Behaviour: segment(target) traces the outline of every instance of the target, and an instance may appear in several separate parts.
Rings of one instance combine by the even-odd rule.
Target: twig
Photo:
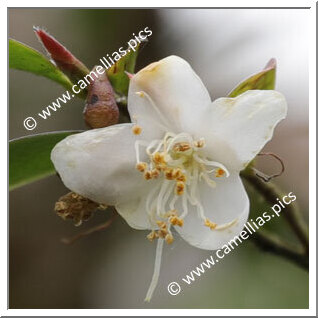
[[[269,176],[268,176],[263,173],[259,171],[254,167],[252,168],[256,175],[260,178],[265,182],[269,182],[272,179],[280,176],[284,173],[285,169],[284,163],[282,159],[277,155],[273,153],[269,152],[265,152],[267,153],[259,153],[258,156],[270,156],[276,159],[280,164],[281,165],[281,169],[279,173],[273,174]]]
[[[307,227],[300,212],[295,206],[295,204],[285,205],[285,209],[283,215],[290,226],[295,233],[299,240],[303,244],[305,254],[308,255],[309,253],[309,243],[308,232]],[[282,197],[280,191],[272,184],[266,183],[253,174],[249,170],[245,170],[241,175],[245,179],[264,197],[266,201],[272,204],[276,204],[277,202],[276,198]]]
[[[308,271],[309,269],[309,262],[308,255],[301,251],[300,251],[295,247],[289,246],[286,242],[282,242],[279,238],[271,235],[263,230],[253,234],[251,238],[257,246],[265,251],[275,254],[290,260],[302,267]]]
[[[85,231],[81,232],[74,236],[69,238],[63,238],[62,237],[61,242],[68,245],[73,243],[79,239],[83,237],[87,236],[91,234],[105,229],[109,227],[117,216],[117,213],[114,213],[112,217],[106,222],[98,225]]]

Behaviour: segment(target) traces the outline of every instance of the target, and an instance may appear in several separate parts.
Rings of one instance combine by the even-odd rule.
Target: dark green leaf
[[[235,97],[249,90],[272,90],[275,88],[276,66],[276,61],[275,59],[271,59],[267,64],[264,69],[264,70],[252,76],[240,83],[237,87],[233,89],[229,95],[229,97]]]
[[[55,173],[54,167],[50,159],[50,154],[52,149],[56,144],[67,136],[78,132],[80,131],[67,131],[65,132],[58,132],[33,135],[21,138],[10,141],[9,146],[9,189],[11,190],[26,184],[51,175]]]
[[[72,83],[66,75],[62,72],[43,55],[37,51],[16,40],[10,39],[9,42],[9,67],[12,68],[29,72],[46,77],[60,84],[66,88],[66,89],[70,89],[72,87]]]

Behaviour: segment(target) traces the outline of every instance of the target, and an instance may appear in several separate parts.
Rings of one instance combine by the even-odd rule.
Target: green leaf
[[[122,94],[127,96],[128,92],[129,83],[129,79],[125,71],[129,73],[134,73],[135,69],[136,60],[139,52],[144,42],[141,42],[142,44],[138,44],[134,51],[131,49],[126,49],[127,54],[121,58],[114,64],[113,64],[111,68],[107,70],[107,75],[116,93]]]
[[[229,97],[235,97],[249,90],[272,90],[275,88],[276,68],[276,61],[275,59],[271,59],[267,64],[264,69],[264,70],[256,74],[251,76],[247,79],[242,82],[235,88],[230,92]]]
[[[64,132],[58,132],[38,134],[16,139],[9,142],[9,189],[11,190],[26,184],[40,179],[54,174],[55,170],[50,158],[50,154],[52,149],[56,144],[67,136],[78,132],[80,131],[68,131]]]
[[[29,47],[22,43],[12,39],[9,39],[9,67],[12,68],[29,72],[46,77],[60,84],[66,88],[66,89],[70,89],[72,87],[72,83],[66,75],[62,72],[42,54],[32,48]]]

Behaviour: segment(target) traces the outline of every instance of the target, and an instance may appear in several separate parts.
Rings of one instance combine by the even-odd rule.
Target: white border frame
[[[156,0],[151,2],[151,7],[190,7],[233,7],[237,8],[242,7],[310,7],[310,37],[309,60],[309,95],[310,99],[309,108],[309,168],[310,172],[309,189],[309,203],[310,211],[309,215],[310,245],[310,267],[309,290],[309,309],[210,309],[52,309],[7,309],[8,293],[7,287],[8,279],[7,275],[8,262],[1,262],[1,289],[0,312],[1,316],[80,316],[118,316],[122,315],[139,316],[164,316],[168,315],[179,316],[206,316],[210,315],[217,316],[233,315],[238,316],[258,316],[262,315],[293,316],[316,316],[316,199],[316,84],[316,1],[285,1],[277,0],[259,1],[251,0],[239,1],[231,0],[195,1],[196,6],[191,5],[191,1],[187,0],[182,2],[183,6],[180,6],[180,1],[170,0]],[[25,7],[26,1],[17,0],[15,1],[6,1],[5,6],[1,5],[1,31],[2,43],[7,42],[7,8],[20,7]],[[1,232],[1,255],[8,255],[8,219],[2,210]],[[90,7],[123,7],[131,8],[132,2],[118,0],[115,5],[109,6],[109,2],[98,0],[90,0]],[[31,7],[61,7],[65,6],[65,0],[54,0],[54,6],[46,5],[45,1],[31,0],[26,3]],[[7,146],[7,125],[0,125],[2,150]],[[135,8],[149,8],[149,1],[133,1]],[[87,7],[87,1],[67,1],[75,7]],[[4,189],[9,190],[3,177],[1,184],[2,196],[6,195]],[[0,52],[2,61],[7,61],[7,52],[3,48]],[[0,85],[8,90],[6,77],[2,77]],[[6,166],[4,162],[5,157],[1,156],[2,167]],[[6,100],[8,104],[8,94]],[[2,105],[2,110],[6,106]]]

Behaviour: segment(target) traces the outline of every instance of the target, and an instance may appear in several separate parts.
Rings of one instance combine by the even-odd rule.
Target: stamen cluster
[[[171,225],[175,226],[179,226],[182,227],[184,223],[184,221],[177,216],[177,212],[176,210],[172,210],[167,213],[166,216],[168,219],[168,221],[159,221],[161,220],[155,221],[159,228],[160,229],[151,231],[147,236],[148,240],[152,241],[157,238],[163,238],[167,244],[171,244],[174,240],[174,238],[170,230]]]
[[[142,173],[145,180],[163,179],[155,183],[154,190],[149,193],[147,200],[147,212],[154,228],[147,237],[151,241],[158,238],[162,238],[170,245],[173,241],[173,236],[170,230],[171,226],[178,226],[182,227],[184,223],[184,218],[188,212],[188,205],[189,203],[197,207],[198,216],[202,219],[204,225],[213,230],[217,229],[218,225],[206,218],[200,199],[198,191],[198,184],[201,180],[205,181],[207,185],[213,188],[216,186],[215,180],[211,178],[210,174],[217,178],[230,175],[225,167],[220,163],[209,160],[202,151],[205,146],[205,142],[203,138],[194,141],[190,135],[186,133],[175,134],[168,131],[162,140],[154,140],[149,143],[138,140],[135,144],[137,160],[136,169]],[[140,146],[146,147],[146,153],[149,159],[148,162],[140,161]],[[180,216],[175,206],[179,202],[179,209],[183,210]],[[136,135],[136,130],[140,131],[142,128],[134,126],[133,131]],[[206,167],[213,167],[210,170]]]

